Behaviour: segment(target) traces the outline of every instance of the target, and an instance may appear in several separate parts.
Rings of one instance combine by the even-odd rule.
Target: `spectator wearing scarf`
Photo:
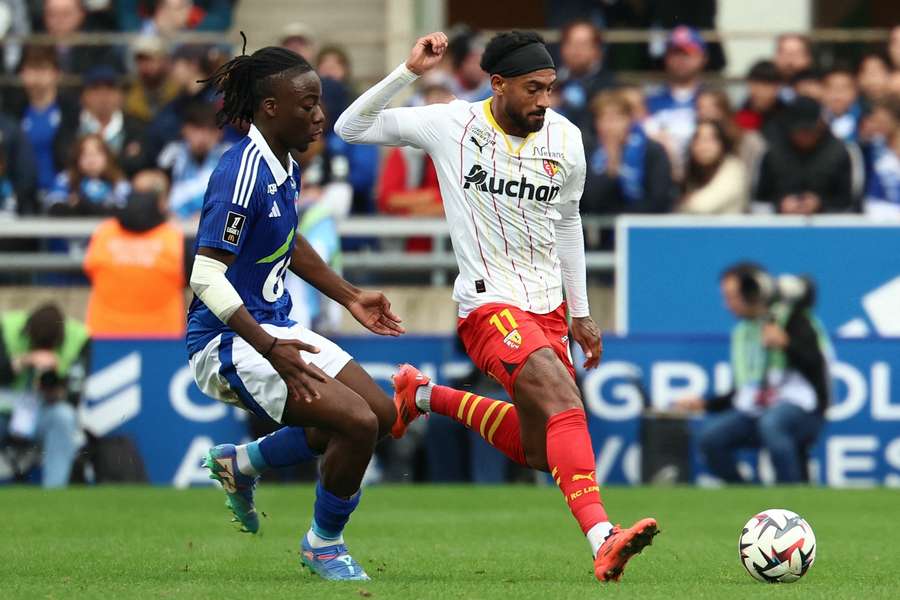
[[[631,106],[623,94],[616,91],[600,93],[592,103],[596,141],[587,148],[588,173],[582,205],[585,214],[665,213],[670,211],[673,200],[673,188],[669,161],[662,146],[648,137],[633,117]]]

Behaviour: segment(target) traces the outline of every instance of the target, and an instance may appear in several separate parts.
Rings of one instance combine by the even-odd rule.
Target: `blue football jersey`
[[[226,277],[241,297],[246,308],[257,322],[284,326],[293,324],[289,317],[292,305],[290,295],[285,291],[284,277],[289,265],[294,244],[298,220],[295,201],[299,192],[300,182],[298,165],[291,159],[288,172],[279,162],[258,130],[252,125],[248,136],[225,152],[211,176],[204,198],[194,252],[201,247],[222,249],[234,254],[236,258],[226,271]],[[216,335],[231,330],[210,311],[202,301],[195,296],[189,309],[186,341],[189,355],[201,351]]]

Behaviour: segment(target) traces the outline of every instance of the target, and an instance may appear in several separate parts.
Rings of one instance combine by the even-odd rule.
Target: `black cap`
[[[808,130],[816,128],[822,120],[822,108],[819,102],[812,98],[805,96],[798,96],[795,100],[786,106],[784,110],[784,117],[787,128],[791,131],[804,130]]]

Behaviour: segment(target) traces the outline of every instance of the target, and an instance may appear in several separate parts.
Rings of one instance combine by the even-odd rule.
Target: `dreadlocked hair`
[[[243,42],[242,54],[230,60],[217,69],[209,79],[200,81],[200,83],[212,83],[216,86],[217,92],[223,94],[223,105],[216,115],[216,122],[219,127],[229,124],[252,123],[254,114],[261,101],[265,98],[273,95],[273,85],[277,77],[283,76],[286,72],[301,73],[312,71],[313,67],[300,55],[285,48],[271,46],[260,49],[250,55],[246,54],[246,36],[240,31]]]

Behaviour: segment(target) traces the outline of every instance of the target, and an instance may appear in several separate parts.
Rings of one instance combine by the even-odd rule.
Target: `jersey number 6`
[[[287,256],[274,264],[266,280],[263,285],[262,294],[264,299],[269,302],[275,302],[284,294],[284,276],[290,262],[290,256]]]

